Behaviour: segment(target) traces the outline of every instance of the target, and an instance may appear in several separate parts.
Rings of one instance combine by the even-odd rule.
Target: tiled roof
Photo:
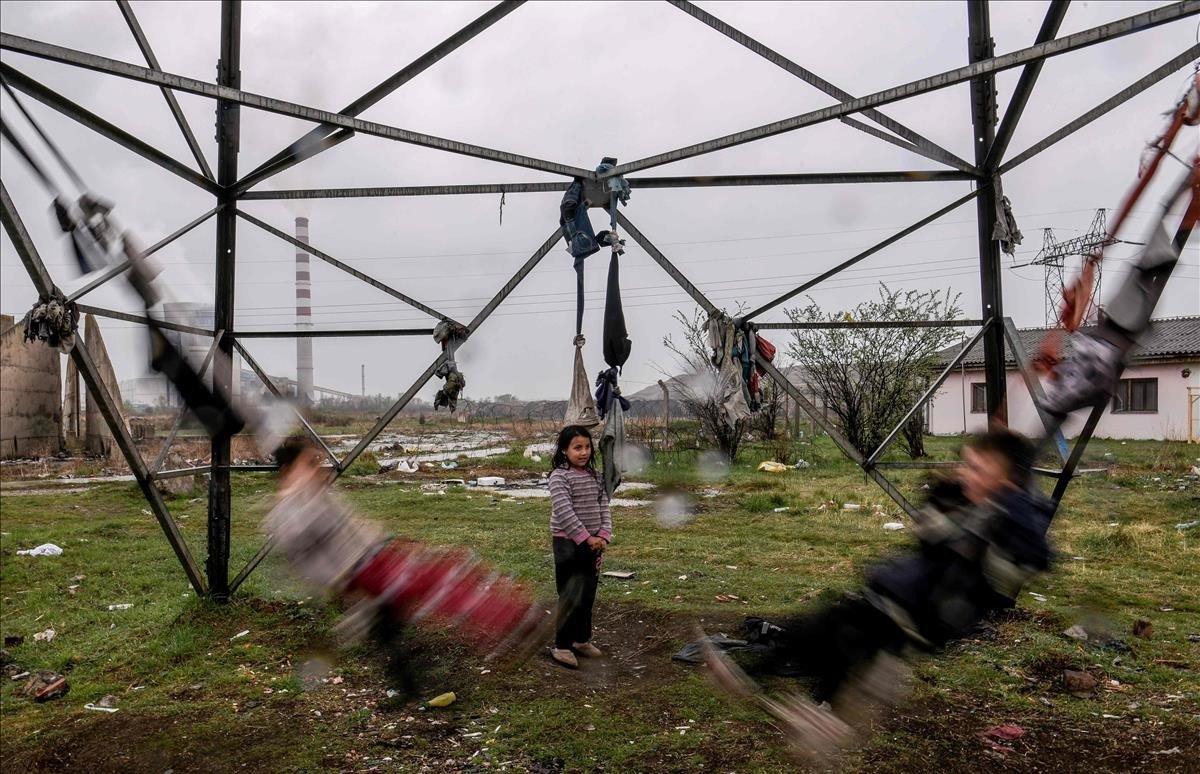
[[[1170,360],[1200,357],[1200,315],[1155,319],[1140,345],[1133,350],[1130,362],[1140,362]],[[1049,328],[1018,329],[1018,335],[1027,355],[1031,356],[1036,352]],[[962,364],[967,368],[983,368],[983,346],[982,340],[969,351]],[[961,349],[961,343],[943,349],[938,354],[939,361],[944,364],[950,362]],[[1008,366],[1015,368],[1016,363],[1006,344],[1006,361]],[[1064,339],[1064,345],[1068,352],[1070,347],[1069,339]]]

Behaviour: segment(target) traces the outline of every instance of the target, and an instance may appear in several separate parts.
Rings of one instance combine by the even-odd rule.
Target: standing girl
[[[578,668],[576,654],[588,657],[602,657],[602,652],[590,642],[592,631],[592,609],[595,599],[600,565],[604,551],[612,536],[612,522],[608,498],[593,465],[594,449],[591,435],[585,427],[572,425],[564,428],[558,437],[549,484],[552,511],[550,525],[552,535],[558,605],[555,643],[551,653],[554,660],[570,668]]]

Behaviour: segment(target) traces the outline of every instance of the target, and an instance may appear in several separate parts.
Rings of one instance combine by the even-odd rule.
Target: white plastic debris
[[[43,631],[33,634],[33,639],[36,641],[43,641],[49,643],[56,637],[56,630],[49,628]]]
[[[107,611],[114,611],[125,610],[129,609],[133,607],[133,603],[118,603],[116,604],[111,604],[107,606]]]
[[[773,513],[781,513],[789,511],[791,507],[785,506],[779,507],[773,509]]]
[[[887,531],[897,531],[902,530],[906,527],[903,523],[897,522],[888,522],[883,525],[883,529]]]
[[[481,476],[476,479],[477,486],[482,487],[498,487],[506,485],[506,479],[498,476]]]
[[[848,502],[843,505],[843,510],[848,511],[854,511],[861,510],[862,505],[857,503]]]
[[[63,548],[51,543],[46,543],[31,549],[18,550],[16,553],[19,555],[36,556],[57,556],[63,554]]]
[[[247,635],[250,633],[250,630],[244,630],[228,638],[232,641],[238,639]]]

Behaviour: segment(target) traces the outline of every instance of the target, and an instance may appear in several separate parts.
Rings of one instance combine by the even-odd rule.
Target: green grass
[[[520,669],[490,668],[448,635],[422,632],[415,639],[426,697],[454,689],[460,700],[448,710],[423,710],[388,699],[379,655],[364,645],[338,655],[334,671],[344,681],[307,691],[296,670],[309,654],[328,648],[336,611],[295,582],[278,556],[268,558],[227,606],[196,598],[134,485],[108,484],[72,493],[0,497],[0,630],[26,639],[8,652],[22,668],[65,671],[73,689],[64,699],[36,706],[6,679],[0,689],[5,765],[90,770],[392,768],[405,770],[496,767],[584,770],[778,770],[792,766],[782,739],[759,712],[718,697],[698,672],[666,661],[697,619],[731,632],[744,614],[778,615],[853,587],[872,558],[907,545],[908,536],[881,530],[899,510],[824,439],[794,450],[814,467],[775,475],[754,471],[766,449],[750,445],[721,480],[702,480],[686,452],[663,459],[639,477],[695,496],[696,518],[682,528],[661,527],[650,508],[618,509],[607,568],[635,571],[633,581],[603,583],[600,594],[598,642],[614,646],[611,664],[582,674],[560,672],[538,657]],[[1200,647],[1186,638],[1200,631],[1200,532],[1173,529],[1200,511],[1200,482],[1175,483],[1200,456],[1200,449],[1178,444],[1097,440],[1082,466],[1112,462],[1110,474],[1082,477],[1073,484],[1052,530],[1059,559],[1053,571],[1033,582],[1015,614],[996,621],[994,634],[951,647],[943,657],[918,661],[915,695],[846,766],[854,770],[905,770],[948,761],[969,769],[982,753],[976,734],[988,724],[1015,720],[1047,734],[1029,743],[1046,754],[1111,738],[1168,771],[1182,760],[1145,757],[1200,722]],[[545,501],[510,501],[466,488],[428,495],[414,482],[364,475],[345,477],[338,487],[355,508],[397,533],[438,544],[470,546],[495,566],[526,579],[544,596],[553,592]],[[270,501],[272,477],[248,474],[236,479],[232,571],[238,570],[262,544],[256,526]],[[196,560],[204,562],[205,504],[194,495],[169,500]],[[1061,630],[1080,621],[1102,622],[1133,647],[1128,654],[1102,650],[1064,638]],[[1069,698],[1056,683],[1064,665],[1093,669],[1118,683],[1090,698]],[[547,466],[523,459],[518,450],[462,467],[457,475],[471,478],[473,468],[534,474]],[[65,547],[59,558],[20,557],[14,551],[47,541]],[[83,704],[114,694],[121,712],[110,715],[83,710]],[[934,459],[953,459],[956,439],[930,439]],[[1134,639],[1128,632],[1138,617],[1154,622],[1152,639]],[[908,471],[893,478],[915,496],[920,476]],[[1125,768],[1097,747],[1097,769]],[[58,633],[51,643],[33,642],[32,634],[50,627]],[[863,504],[862,511],[842,511],[845,501]],[[133,603],[130,610],[108,611],[115,603]]]

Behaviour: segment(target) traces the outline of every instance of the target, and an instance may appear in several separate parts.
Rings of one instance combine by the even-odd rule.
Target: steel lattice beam
[[[944,182],[974,180],[976,176],[956,171],[904,170],[899,171],[696,176],[627,178],[627,182],[635,189],[817,185],[929,182]],[[526,183],[504,183],[346,188],[269,190],[249,191],[239,197],[242,201],[257,200],[276,200],[391,197],[563,192],[571,184],[563,182],[530,182]]]
[[[996,133],[996,137],[989,149],[983,166],[984,170],[995,170],[1004,156],[1046,60],[1039,60],[1026,65],[1023,70]],[[1070,0],[1051,0],[1035,41],[1039,44],[1053,40],[1056,36],[1070,4]]]
[[[80,309],[99,315],[214,337],[210,358],[237,348],[261,377],[265,375],[236,338],[430,335],[428,328],[327,331],[236,331],[232,323],[237,214],[294,245],[295,239],[236,209],[237,199],[347,198],[563,191],[565,182],[266,191],[246,191],[251,186],[360,132],[429,148],[570,177],[597,177],[586,169],[428,135],[356,118],[359,114],[512,12],[521,2],[501,2],[337,113],[241,91],[238,65],[240,2],[222,2],[221,57],[216,84],[163,72],[127,1],[117,1],[149,68],[2,33],[0,48],[155,85],[162,91],[202,175],[1,62],[0,72],[16,88],[218,197],[217,206],[145,251],[150,254],[216,215],[218,224],[215,331],[82,305]],[[611,174],[624,174],[836,119],[858,130],[955,169],[935,171],[650,177],[628,179],[634,188],[654,188],[960,181],[1009,171],[1200,56],[1200,45],[1194,46],[1009,161],[1000,163],[1045,59],[1200,13],[1200,0],[1186,0],[1060,38],[1055,37],[1067,4],[1052,2],[1034,45],[999,57],[992,54],[984,1],[970,0],[972,64],[859,98],[853,96],[686,1],[670,0],[678,8],[793,75],[840,100],[841,104],[618,166]],[[876,110],[878,106],[972,80],[977,132],[995,129],[995,110],[987,104],[995,72],[1026,66],[995,139],[970,164]],[[214,444],[210,466],[159,472],[161,478],[210,470],[214,484],[210,493],[208,570],[214,597],[223,598],[238,587],[272,548],[270,539],[229,583],[229,471],[272,470],[272,465],[231,466],[228,444]],[[147,469],[82,348],[75,359],[196,592],[205,593],[204,581],[153,483],[154,471]],[[319,126],[242,178],[237,178],[238,108],[243,105],[313,122]],[[977,190],[746,316],[748,320],[874,253],[973,198],[979,197],[980,253],[989,253],[992,183],[985,176]],[[175,100],[174,90],[215,98],[218,104],[218,186]],[[907,464],[878,462],[882,447],[865,460],[771,363],[761,363],[769,375],[829,433],[834,442],[911,515],[914,508],[877,469]],[[55,288],[4,189],[4,224],[38,290]],[[445,362],[444,352],[418,377],[335,470],[343,473]],[[501,305],[562,237],[558,228],[467,325],[472,333]],[[620,212],[617,221],[703,309],[714,312],[715,306]],[[1003,337],[997,302],[979,320],[909,321],[915,327],[983,325],[974,339]],[[1103,408],[1098,406],[1062,470],[1046,472],[1057,477],[1056,503],[1064,493]],[[302,248],[436,317],[442,316],[304,244]],[[762,328],[849,327],[898,327],[906,323],[767,323]],[[71,299],[81,297],[128,268],[120,264],[73,293]],[[999,288],[984,285],[985,304],[999,301]],[[221,383],[233,377],[228,356],[220,361]],[[849,117],[856,112],[886,128],[885,132]],[[936,388],[936,383],[908,414],[916,413]],[[170,440],[153,467],[160,468]],[[1029,385],[1038,403],[1037,385]]]
[[[1192,16],[1200,13],[1200,0],[1183,0],[1163,7],[1010,53],[974,62],[968,65],[832,106],[620,165],[601,177],[624,174],[689,158],[821,123],[1016,67],[1048,57],[1059,55]]]
[[[121,61],[4,33],[0,37],[0,48],[133,80],[148,83],[321,124],[334,126],[388,139],[433,149],[571,177],[588,177],[594,175],[589,170],[408,130],[383,124],[366,121],[311,107],[248,92],[222,84],[215,84],[175,74],[163,72]],[[200,180],[205,178],[186,170]]]
[[[153,481],[149,471],[121,417],[120,408],[108,391],[84,344],[80,342],[70,350],[70,354],[116,443],[132,472],[167,540],[177,557],[191,586],[199,596],[207,592],[201,571],[193,558],[184,538]],[[39,255],[4,184],[0,180],[0,220],[39,294],[49,296],[58,290]]]
[[[852,95],[782,55],[686,0],[668,0],[671,4],[792,75],[843,102],[854,100]],[[875,109],[862,110],[864,115],[902,138],[904,142],[845,117],[841,119],[843,123],[918,154],[973,175],[978,171],[973,165]]]
[[[217,193],[217,184],[161,151],[84,108],[7,64],[0,61],[0,73],[11,86],[84,126],[189,182],[211,193]]]
[[[235,210],[238,216],[267,232],[354,277],[366,283],[428,315],[440,320],[453,320],[453,319],[392,288],[386,284],[346,264],[330,255],[263,221],[241,210]]]
[[[379,84],[341,110],[342,115],[357,116],[380,101],[521,6],[525,0],[506,0],[493,7],[426,53]],[[353,136],[353,131],[320,125],[287,147],[279,151],[237,183],[236,189],[239,194],[260,182],[326,150]]]
[[[160,89],[171,113],[186,142],[201,173],[208,179],[215,182],[215,178],[175,95],[169,88],[161,87]],[[115,0],[149,67],[160,72],[161,68],[150,44],[128,0]]]

